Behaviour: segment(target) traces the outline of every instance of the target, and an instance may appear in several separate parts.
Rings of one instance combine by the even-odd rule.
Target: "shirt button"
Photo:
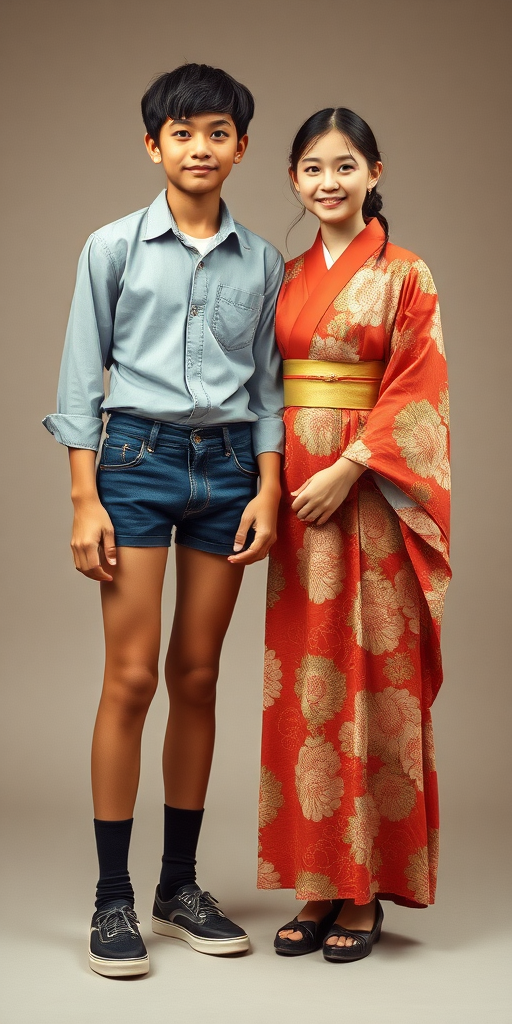
[[[202,261],[200,261],[198,265],[197,269],[203,269],[204,267],[204,262]]]
[[[198,314],[198,310],[197,306],[193,305],[192,305],[190,310],[190,314],[193,316],[195,316]]]

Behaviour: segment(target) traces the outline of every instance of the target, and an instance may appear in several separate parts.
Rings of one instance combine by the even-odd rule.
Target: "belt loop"
[[[154,421],[153,426],[152,426],[148,443],[147,450],[152,453],[155,449],[157,440],[161,425],[160,421]]]
[[[231,453],[231,447],[229,431],[228,427],[223,427],[223,437],[225,449],[225,455],[230,457]]]

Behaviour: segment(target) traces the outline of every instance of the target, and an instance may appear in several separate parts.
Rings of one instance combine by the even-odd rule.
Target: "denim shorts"
[[[251,426],[245,423],[193,428],[112,412],[108,424],[97,473],[99,498],[113,522],[117,546],[157,547],[170,545],[174,526],[176,543],[203,551],[227,556],[231,553],[242,512],[257,492],[258,466],[252,449]],[[254,535],[251,530],[246,546]]]

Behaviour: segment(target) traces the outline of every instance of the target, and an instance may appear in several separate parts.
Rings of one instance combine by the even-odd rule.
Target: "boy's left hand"
[[[228,561],[233,564],[248,565],[265,558],[277,538],[277,517],[280,498],[280,490],[276,488],[260,489],[256,497],[250,501],[243,512],[235,539],[233,550],[240,553],[229,556]],[[241,551],[246,541],[248,531],[252,527],[255,531],[255,537],[247,550]]]

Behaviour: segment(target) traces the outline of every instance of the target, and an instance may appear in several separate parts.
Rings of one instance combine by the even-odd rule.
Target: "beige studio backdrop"
[[[119,1019],[165,1021],[174,963],[196,991],[192,1008],[174,988],[179,1021],[256,1020],[279,1000],[283,1014],[343,1007],[395,1022],[508,1020],[495,952],[506,923],[502,903],[506,878],[503,815],[510,775],[510,704],[509,613],[510,566],[505,549],[511,494],[506,476],[510,457],[510,229],[503,224],[510,208],[510,133],[506,73],[512,6],[507,0],[236,0],[177,2],[166,0],[3,0],[2,113],[4,142],[2,312],[3,666],[4,769],[7,946],[16,977],[6,996],[7,1024],[92,1022],[104,1009],[101,999],[118,1000]],[[294,131],[312,111],[331,104],[352,107],[373,126],[385,158],[383,191],[392,240],[419,253],[431,268],[439,290],[451,379],[454,477],[453,568],[444,627],[445,684],[434,710],[441,792],[442,838],[439,902],[422,915],[389,906],[390,937],[369,961],[342,977],[319,960],[291,964],[273,956],[269,940],[293,907],[293,894],[255,893],[255,876],[265,565],[249,568],[225,650],[219,693],[218,743],[200,851],[201,878],[259,936],[253,956],[236,963],[200,956],[171,943],[151,947],[156,968],[148,980],[123,986],[87,974],[83,942],[96,874],[89,791],[89,743],[101,681],[102,636],[97,585],[76,574],[68,547],[71,521],[66,453],[39,423],[54,407],[59,362],[79,252],[91,230],[150,203],[164,183],[143,149],[139,99],[152,76],[189,60],[219,65],[252,88],[257,103],[247,156],[228,181],[225,196],[236,218],[277,245],[289,259],[311,243],[316,227],[309,218],[284,241],[296,209],[287,184],[287,152]],[[167,701],[160,691],[148,716],[131,864],[145,933],[160,854],[162,798],[159,764]],[[165,594],[164,637],[172,621],[172,560]]]

